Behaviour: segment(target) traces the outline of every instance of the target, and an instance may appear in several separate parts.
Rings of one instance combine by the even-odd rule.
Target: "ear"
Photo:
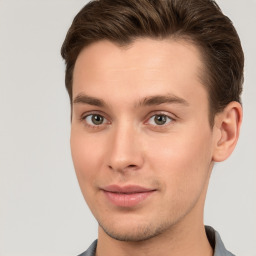
[[[230,102],[225,108],[222,112],[217,114],[215,118],[215,124],[214,126],[216,137],[214,142],[213,161],[218,162],[224,161],[230,156],[234,149],[238,140],[239,136],[242,119],[242,108],[240,103],[236,102]]]

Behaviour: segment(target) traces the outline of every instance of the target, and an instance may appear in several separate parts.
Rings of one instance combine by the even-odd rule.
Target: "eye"
[[[162,126],[167,124],[171,122],[172,120],[171,118],[166,115],[162,114],[156,114],[158,115],[153,115],[148,121],[149,124],[152,125]]]
[[[96,114],[89,114],[91,115],[86,115],[88,116],[84,117],[84,119],[88,125],[93,126],[97,126],[107,123],[107,121],[102,115]]]

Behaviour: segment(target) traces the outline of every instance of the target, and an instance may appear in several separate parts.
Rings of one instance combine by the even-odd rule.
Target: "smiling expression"
[[[121,47],[108,41],[100,41],[85,48],[79,55],[74,68],[71,138],[71,148],[74,165],[81,190],[86,201],[102,230],[111,237],[120,240],[137,241],[144,240],[169,231],[179,224],[193,225],[202,221],[203,208],[208,181],[213,164],[212,159],[216,137],[209,123],[209,112],[207,92],[199,77],[203,69],[199,51],[195,46],[184,41],[141,39],[135,41],[127,47]]]

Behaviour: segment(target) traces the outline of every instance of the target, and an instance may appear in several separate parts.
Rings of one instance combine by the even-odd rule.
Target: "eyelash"
[[[98,125],[93,124],[89,124],[86,120],[87,118],[91,116],[91,118],[94,116],[98,116],[103,118],[104,121],[103,122],[107,120],[106,116],[105,118],[103,114],[95,112],[91,112],[93,113],[87,113],[86,115],[82,115],[81,120],[79,121],[81,121],[88,127],[94,129],[100,129],[104,126],[108,124],[110,124],[110,122],[108,122]]]
[[[165,114],[153,114],[155,115],[151,115],[149,119],[147,119],[146,123],[148,123],[150,125],[154,126],[158,127],[162,127],[166,126],[171,122],[174,120],[174,119],[169,116]],[[150,124],[149,122],[151,119],[155,121],[154,122],[156,123],[156,117],[160,117],[165,119],[165,123],[163,124],[157,124],[159,125],[155,124],[155,125],[154,124]]]
[[[163,129],[170,125],[174,122],[176,121],[176,119],[164,113],[159,112],[161,113],[158,113],[150,114],[149,119],[148,117],[144,123],[145,124],[151,126],[152,128],[159,129]],[[103,114],[95,112],[85,114],[87,115],[82,115],[81,119],[82,123],[83,121],[87,127],[94,129],[101,129],[106,125],[111,124],[111,122],[106,121],[108,120]],[[86,119],[91,116],[91,118],[94,116],[98,116],[102,118],[104,123],[98,125],[94,124],[89,124],[86,120]],[[149,120],[153,118],[156,118],[156,116],[162,117],[166,118],[167,122],[167,124],[165,123],[161,125],[153,124],[149,124]]]

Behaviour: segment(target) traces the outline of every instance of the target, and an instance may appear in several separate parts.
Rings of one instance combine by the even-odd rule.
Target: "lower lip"
[[[128,194],[120,193],[116,193],[105,191],[104,192],[104,193],[110,202],[117,206],[124,207],[132,207],[138,205],[155,192],[156,191],[150,191],[138,193],[132,193]]]

